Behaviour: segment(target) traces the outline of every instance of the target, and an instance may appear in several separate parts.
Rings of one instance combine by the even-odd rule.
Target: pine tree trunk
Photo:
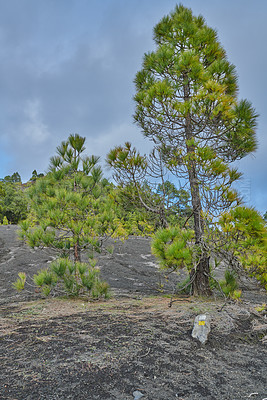
[[[204,222],[202,214],[202,208],[199,188],[199,184],[196,170],[195,153],[195,146],[191,144],[187,144],[187,153],[190,157],[187,165],[192,201],[193,215],[194,221],[195,243],[201,246],[202,244],[202,239],[204,232]],[[193,295],[210,296],[212,293],[210,288],[209,279],[210,268],[209,267],[209,258],[202,246],[202,253],[198,264],[195,269],[192,270],[191,274]],[[190,114],[188,114],[185,123],[185,132],[187,141],[190,141],[193,137],[192,127]],[[184,100],[189,102],[190,94],[190,88],[188,84],[184,88]]]
[[[80,252],[81,253],[80,249],[79,240],[77,239],[76,243],[74,245],[74,261],[77,262],[81,262],[81,256]]]
[[[193,269],[191,274],[192,282],[193,295],[200,296],[210,296],[212,293],[209,282],[209,275],[210,271],[209,264],[209,257],[203,249],[202,250],[201,258],[199,262],[195,269]],[[189,178],[191,190],[192,201],[194,222],[195,239],[195,243],[201,245],[203,233],[204,233],[204,223],[202,215],[202,210],[199,191],[199,187],[196,178],[194,165],[192,165],[189,171]]]
[[[209,279],[209,259],[210,258],[205,255],[203,255],[195,269],[194,268],[191,272],[191,276],[189,276],[193,279],[192,284],[192,291],[194,296],[207,296],[207,297],[211,296],[212,292],[210,288]]]

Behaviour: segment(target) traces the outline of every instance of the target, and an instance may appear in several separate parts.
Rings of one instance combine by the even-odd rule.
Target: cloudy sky
[[[149,145],[133,122],[134,103],[132,99],[134,94],[133,78],[141,66],[144,53],[153,50],[152,30],[155,24],[165,15],[174,9],[176,1],[166,0],[0,0],[0,178],[17,171],[26,182],[35,168],[38,173],[46,171],[50,158],[55,152],[56,146],[71,133],[77,133],[87,138],[87,153],[101,156],[103,160],[111,147],[129,141],[143,151],[148,151]],[[236,67],[239,78],[239,96],[250,100],[260,115],[258,126],[258,151],[240,162],[239,167],[245,174],[239,187],[247,202],[263,213],[267,210],[266,160],[267,156],[267,53],[266,45],[267,33],[267,0],[184,0],[182,4],[191,8],[195,14],[202,14],[209,25],[217,30],[219,38],[227,53],[229,59]]]

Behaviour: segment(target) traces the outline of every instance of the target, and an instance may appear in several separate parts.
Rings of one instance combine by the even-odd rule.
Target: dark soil
[[[99,257],[99,264],[103,278],[109,282],[114,294],[110,301],[90,302],[84,300],[44,299],[32,287],[30,291],[18,293],[12,287],[18,272],[25,271],[30,278],[38,269],[46,266],[53,256],[50,250],[32,250],[16,239],[16,226],[0,226],[0,369],[0,398],[13,400],[42,399],[132,400],[138,398],[138,391],[143,394],[142,400],[200,400],[204,399],[239,400],[247,399],[260,400],[267,398],[266,368],[267,364],[266,335],[267,319],[264,311],[259,311],[259,307],[267,302],[266,294],[254,281],[242,279],[243,299],[239,304],[224,301],[218,297],[209,300],[181,297],[169,307],[170,300],[159,291],[164,280],[150,251],[149,239],[132,238],[124,243],[116,243],[113,255]],[[209,313],[212,321],[212,329],[207,343],[203,345],[191,337],[194,318],[201,313]],[[171,275],[163,290],[170,293],[174,290],[177,280],[184,278]]]

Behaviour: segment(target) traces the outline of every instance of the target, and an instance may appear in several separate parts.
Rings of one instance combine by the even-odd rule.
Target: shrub
[[[6,216],[4,216],[3,221],[3,225],[8,225],[9,224],[8,220]]]
[[[242,291],[238,289],[237,277],[235,272],[230,270],[226,270],[225,273],[225,279],[219,282],[221,288],[223,292],[226,296],[231,298],[235,300],[239,300],[241,296]]]
[[[103,297],[106,299],[110,297],[109,286],[106,282],[102,281],[99,276],[99,270],[95,267],[96,261],[92,260],[90,264],[72,261],[66,258],[58,258],[50,264],[49,268],[40,270],[33,278],[35,285],[39,287],[44,295],[47,296],[50,294],[66,294],[72,297],[76,297],[80,295],[88,295],[95,299]],[[26,280],[26,273],[19,273],[19,279],[12,285],[19,291],[24,289]]]
[[[179,226],[172,227],[161,229],[157,231],[153,238],[151,248],[152,246],[152,253],[158,258],[163,269],[168,269],[170,268],[174,270],[185,267],[190,268],[192,264],[193,252],[193,246],[192,248],[191,243],[193,236],[193,232],[190,230],[181,229]]]
[[[23,272],[22,272],[18,273],[18,275],[19,277],[16,282],[13,283],[13,287],[17,290],[19,291],[24,290],[26,279],[26,274]]]

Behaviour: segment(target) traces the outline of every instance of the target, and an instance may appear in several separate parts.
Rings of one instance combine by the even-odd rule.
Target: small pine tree
[[[36,180],[35,184],[29,190],[29,196],[31,203],[31,216],[20,224],[21,229],[20,236],[32,247],[51,247],[70,259],[65,270],[66,274],[62,278],[65,283],[65,290],[72,295],[80,293],[81,286],[86,287],[87,278],[80,273],[82,251],[88,249],[100,252],[104,238],[118,234],[115,215],[113,211],[112,200],[106,195],[108,183],[102,179],[102,171],[98,164],[98,157],[92,156],[83,156],[85,139],[76,134],[69,136],[68,140],[63,142],[57,148],[57,156],[51,157],[48,175]],[[57,267],[53,264],[54,270],[42,271],[35,277],[35,282],[47,293],[58,281]]]

